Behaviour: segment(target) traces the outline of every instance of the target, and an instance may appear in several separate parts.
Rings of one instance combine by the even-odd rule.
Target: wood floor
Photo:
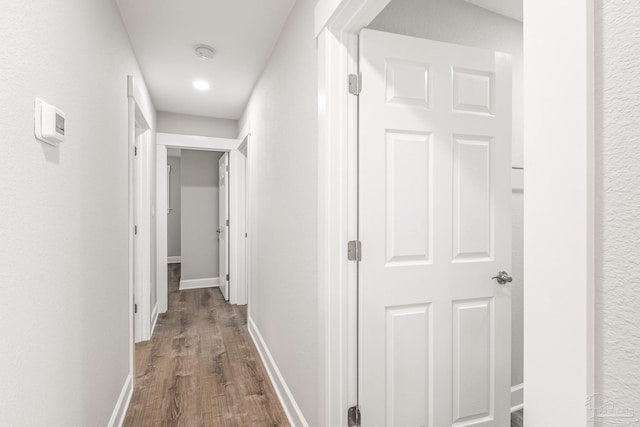
[[[175,426],[190,427],[212,426],[257,427],[290,426],[246,327],[246,306],[234,306],[226,303],[217,288],[179,291],[180,264],[169,264],[169,311],[159,317],[152,341],[136,344],[136,384],[124,426],[143,427]]]
[[[523,411],[522,409],[520,410],[512,413],[511,416],[511,427],[523,427]]]

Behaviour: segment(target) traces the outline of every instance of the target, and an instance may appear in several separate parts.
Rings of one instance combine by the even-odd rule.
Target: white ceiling
[[[295,0],[116,0],[120,10],[138,60],[157,110],[203,116],[236,119],[241,115],[253,88],[268,59]],[[194,49],[197,44],[210,44],[217,52],[213,60],[204,61],[196,57]],[[193,88],[193,81],[198,79],[207,80],[212,88],[204,93]]]
[[[519,21],[523,22],[523,4],[522,0],[464,0],[475,5]]]

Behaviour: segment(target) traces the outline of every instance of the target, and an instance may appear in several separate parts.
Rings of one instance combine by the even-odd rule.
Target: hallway
[[[169,284],[169,311],[160,316],[152,340],[136,344],[136,382],[134,392],[124,425],[133,427],[152,426],[270,426],[289,426],[287,419],[253,343],[246,328],[246,306],[236,306],[226,303],[218,289],[179,290],[180,264],[170,264],[168,268]]]

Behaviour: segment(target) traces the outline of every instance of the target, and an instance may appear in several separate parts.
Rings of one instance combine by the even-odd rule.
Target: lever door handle
[[[497,276],[492,277],[492,279],[496,279],[499,284],[504,285],[513,281],[512,277],[505,271],[500,271]]]

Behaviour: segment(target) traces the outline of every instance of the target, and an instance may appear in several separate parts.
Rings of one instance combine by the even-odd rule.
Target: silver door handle
[[[492,278],[492,279],[496,279],[499,284],[504,285],[504,284],[512,282],[512,278],[508,273],[504,271],[500,271],[497,276],[493,277]]]

